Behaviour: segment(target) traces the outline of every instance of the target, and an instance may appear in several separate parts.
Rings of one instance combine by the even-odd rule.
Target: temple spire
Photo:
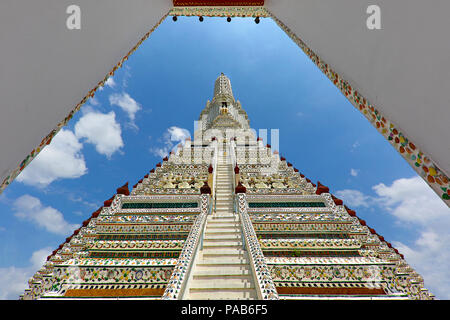
[[[243,109],[239,101],[236,101],[233,95],[230,79],[222,72],[215,81],[214,88],[214,95],[212,100],[207,102],[206,106],[201,113],[199,119],[201,122],[201,130],[207,130],[211,128],[225,130],[230,128],[237,129],[249,129],[249,121],[246,113]]]
[[[216,80],[215,82],[214,91],[214,99],[229,100],[234,101],[234,97],[232,92],[231,83],[230,79],[222,72]]]

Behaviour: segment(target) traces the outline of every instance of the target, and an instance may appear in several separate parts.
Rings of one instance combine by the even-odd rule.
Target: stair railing
[[[165,290],[161,298],[163,300],[178,300],[182,299],[188,287],[189,283],[192,279],[192,268],[198,258],[202,241],[208,213],[211,209],[211,197],[207,194],[202,194],[200,198],[200,203],[201,209],[200,213],[195,220],[181,252]]]
[[[236,154],[236,144],[234,140],[232,139],[230,143],[230,154],[232,170],[232,190],[233,194],[236,186],[236,185],[234,169],[237,163]]]
[[[217,200],[216,193],[216,186],[218,166],[218,157],[219,149],[217,140],[216,140],[212,143],[214,143],[214,154],[212,163],[213,171],[213,178],[212,193],[214,209],[214,214],[216,211],[216,204]]]
[[[238,215],[238,216],[240,215],[238,209],[238,195],[236,194],[234,194],[233,198],[234,210],[234,214]],[[242,226],[241,230],[242,248],[244,250],[246,250],[246,243],[245,238],[244,229]],[[242,217],[241,220],[242,222]]]
[[[253,225],[248,214],[248,203],[245,193],[240,193],[235,195],[236,201],[236,208],[241,220],[243,233],[242,241],[247,243],[246,244],[252,270],[253,277],[257,288],[258,299],[267,300],[278,300],[279,298],[269,270],[265,261],[258,239],[254,230]]]

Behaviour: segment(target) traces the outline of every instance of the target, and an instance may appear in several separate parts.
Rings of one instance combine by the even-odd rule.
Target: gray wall
[[[398,126],[408,138],[415,142],[418,147],[427,154],[449,175],[450,169],[450,0],[266,0],[266,7],[298,36],[317,54],[383,113],[390,120]],[[366,26],[366,8],[372,4],[380,5],[382,30],[368,30]]]
[[[167,0],[6,0],[0,0],[0,183],[55,127],[70,111],[111,69],[138,41],[147,32],[172,8],[172,1]],[[81,30],[67,30],[66,25],[66,7],[72,3],[81,6]]]

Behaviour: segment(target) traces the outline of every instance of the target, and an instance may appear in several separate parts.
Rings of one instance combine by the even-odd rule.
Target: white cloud
[[[426,287],[439,298],[450,299],[450,255],[450,232],[450,210],[443,202],[420,177],[415,177],[395,180],[390,186],[381,183],[372,187],[377,196],[367,196],[357,190],[343,190],[335,193],[351,206],[362,207],[375,206],[391,214],[402,225],[406,223],[415,229],[417,236],[410,245],[397,241],[393,241],[394,246],[404,255],[407,261],[424,279]]]
[[[190,137],[190,133],[188,130],[174,126],[173,126],[169,128],[168,129],[166,133],[166,139],[170,139],[171,142],[180,142],[184,143],[185,139]]]
[[[359,170],[351,168],[350,173],[353,177],[354,177],[358,176]]]
[[[88,103],[89,103],[94,106],[98,106],[100,104],[97,98],[94,96],[95,97],[91,97],[88,101]]]
[[[41,268],[46,261],[47,258],[53,250],[49,247],[48,247],[41,249],[34,252],[32,254],[30,261],[32,264],[33,269],[35,269],[37,270]]]
[[[411,222],[426,224],[434,219],[446,217],[450,217],[450,209],[444,203],[425,182],[419,177],[407,178],[395,180],[391,186],[387,186],[381,183],[373,187],[373,189],[379,197],[380,204],[385,207],[388,211],[401,220]]]
[[[169,155],[170,149],[166,147],[162,147],[164,148],[150,148],[150,152],[154,154],[154,155],[158,157],[163,158]]]
[[[404,255],[408,263],[424,278],[425,286],[427,288],[440,299],[450,299],[450,271],[448,267],[450,263],[450,237],[448,230],[441,230],[435,226],[431,226],[419,233],[419,237],[409,246],[401,242],[393,242],[394,246]],[[448,220],[444,223],[449,226]]]
[[[163,147],[150,148],[150,152],[160,157],[164,157],[168,155],[170,151],[176,148],[179,144],[184,145],[186,138],[190,138],[190,133],[188,130],[174,126],[167,129],[162,138],[164,145]]]
[[[105,114],[98,112],[91,111],[84,114],[75,125],[75,135],[79,138],[86,138],[86,142],[90,143],[95,145],[97,152],[105,155],[109,158],[112,154],[120,149],[124,144],[121,135],[121,129],[120,124],[116,122],[115,113],[112,111],[107,114]]]
[[[37,156],[21,173],[17,178],[17,181],[36,186],[44,187],[56,180],[62,178],[78,178],[87,173],[87,168],[82,152],[81,154],[82,145],[70,130],[62,129],[53,139],[50,145],[46,146]]]
[[[111,105],[115,105],[119,107],[128,114],[128,116],[132,122],[134,121],[136,112],[140,110],[141,106],[127,93],[125,92],[120,93],[122,94],[114,93],[109,96],[109,101]]]
[[[114,88],[116,85],[114,78],[110,76],[106,81],[105,80],[104,86],[100,86],[99,85],[98,90],[101,91],[103,90],[105,86],[107,86],[111,88]]]
[[[351,152],[354,152],[358,147],[359,149],[360,145],[359,141],[355,141],[352,145],[351,148]]]
[[[351,207],[369,207],[372,201],[370,197],[365,195],[361,192],[357,190],[345,189],[346,190],[341,190],[336,192],[336,196],[342,199],[346,205],[350,206]]]
[[[47,256],[51,253],[52,249],[49,247],[34,251],[30,259],[31,266],[22,268],[15,267],[13,266],[4,268],[0,268],[0,300],[10,299],[11,300],[17,300],[21,294],[23,294],[25,289],[28,287],[28,281],[34,274],[43,264],[45,261]]]
[[[79,226],[75,224],[69,224],[64,218],[63,214],[59,211],[49,206],[45,207],[38,198],[26,194],[16,199],[13,205],[14,215],[20,219],[29,221],[40,227],[45,229],[49,232],[64,235],[69,234]]]

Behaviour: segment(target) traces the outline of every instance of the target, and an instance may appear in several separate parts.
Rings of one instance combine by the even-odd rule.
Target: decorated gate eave
[[[388,141],[441,198],[450,207],[450,180],[444,169],[438,166],[436,161],[422,151],[420,147],[415,142],[408,138],[408,135],[385,116],[360,93],[357,89],[341,76],[328,64],[324,61],[295,33],[284,23],[264,7],[264,1],[240,1],[236,0],[224,1],[194,1],[182,1],[174,0],[172,9],[166,14],[151,28],[105,76],[81,99],[63,120],[59,122],[51,132],[43,138],[40,144],[14,169],[4,173],[3,181],[0,187],[1,193],[39,153],[66,124],[88,99],[94,96],[97,89],[104,85],[109,76],[113,76],[115,72],[128,58],[151,34],[168,15],[188,16],[231,17],[271,17],[335,85],[346,97]]]

